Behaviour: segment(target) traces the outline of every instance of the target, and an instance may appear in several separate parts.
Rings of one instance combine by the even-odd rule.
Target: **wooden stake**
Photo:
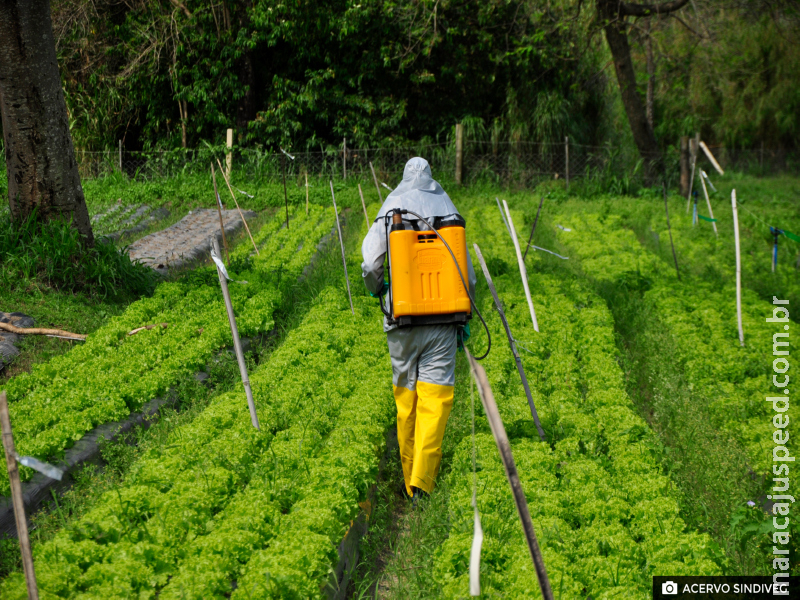
[[[342,257],[347,290],[351,308],[351,312],[354,317],[354,311],[349,283],[349,279],[347,271],[346,257],[342,233],[338,216],[338,211],[335,200],[334,188],[333,187],[332,180],[330,180],[330,185],[332,196],[338,234],[339,235]]]
[[[343,139],[343,180],[347,181],[346,180],[347,176],[347,163],[346,159],[347,155],[346,136]]]
[[[226,163],[227,177],[230,178],[232,169],[232,153],[231,151],[233,143],[233,129],[228,128],[226,134],[226,144],[228,151],[226,154]]]
[[[283,151],[281,155],[282,167],[282,171],[283,185],[285,200],[286,219],[286,223],[287,231],[289,228],[288,200],[286,184],[285,165],[285,161],[286,157]]]
[[[480,250],[477,244],[473,244],[476,254],[495,303],[496,308],[498,312],[506,332],[511,350],[516,362],[518,371],[524,387],[533,419],[541,440],[546,442],[546,436],[541,426],[529,386],[528,382],[515,341],[512,335],[498,295],[487,266]]]
[[[709,160],[718,172],[720,175],[724,175],[724,172],[707,146],[703,141],[699,142],[700,147],[706,155]]]
[[[666,218],[670,240],[673,257],[676,270],[676,274],[679,282],[681,280],[678,265],[677,258],[672,235],[668,209],[666,183],[662,181],[662,186],[665,209]]]
[[[368,230],[370,229],[370,225],[363,195],[362,189],[359,182],[358,187],[358,188],[364,213],[367,229]]]
[[[466,355],[470,365],[472,374],[476,381],[480,397],[508,479],[526,540],[544,600],[553,600],[553,594],[531,518],[526,497],[522,488],[508,438],[484,369],[465,348]]]
[[[227,277],[219,265],[216,265],[230,326],[231,328],[234,348],[237,359],[251,417],[251,423],[259,431],[260,427],[257,415],[244,356],[239,336],[232,304],[227,284]],[[219,255],[219,247],[216,237],[212,236],[211,241],[213,253]]]
[[[738,218],[738,211],[737,207],[735,189],[733,189],[731,196],[735,241],[736,275],[736,297],[737,317],[740,346],[744,346],[744,340],[741,305],[741,273],[740,244]]]
[[[714,220],[713,210],[710,201],[705,182],[705,174],[702,169],[700,178],[706,201],[709,212],[709,217]],[[718,237],[718,232],[716,222],[712,220],[712,225],[716,236]]]
[[[501,215],[503,221],[510,236],[511,234],[512,236],[511,232],[505,213],[502,206],[501,205],[498,197],[496,197],[496,202]]]
[[[212,180],[215,194],[215,198],[217,205],[220,223],[221,233],[226,256],[226,263],[229,263],[229,250],[226,237],[222,213],[222,206],[216,183],[214,166],[212,161],[211,168]]]
[[[462,183],[463,165],[463,125],[459,122],[456,126],[456,155],[455,178],[457,184],[459,185]]]
[[[378,181],[375,172],[372,162],[370,160],[369,164],[372,174],[377,191],[379,195],[379,199],[382,206],[383,200],[382,195]]]
[[[539,331],[538,324],[528,285],[527,276],[527,272],[520,248],[512,218],[506,201],[503,202],[510,232],[517,256],[518,260],[519,268],[526,297],[529,307],[534,329],[538,333]]]
[[[24,506],[24,502],[19,474],[7,400],[6,392],[2,391],[0,395],[0,426],[2,433],[2,440],[6,458],[17,531],[20,547],[29,600],[39,600],[38,591]]]
[[[307,217],[309,214],[309,194],[308,177],[307,170],[305,173],[305,179],[306,201],[306,211]]]
[[[239,212],[241,218],[245,228],[250,238],[255,250],[257,255],[261,255],[255,243],[252,235],[250,231],[245,218],[239,206],[229,181],[227,177],[224,177],[225,182],[231,194],[238,212]],[[221,164],[217,161],[221,171],[222,172]]]
[[[533,237],[538,221],[541,209],[543,204],[544,196],[540,197],[540,201],[532,228],[523,258],[523,262],[525,260],[529,249],[532,242]]]
[[[565,185],[567,192],[569,189],[569,140],[568,136],[565,136]]]
[[[699,133],[696,133],[695,139],[690,144],[690,151],[692,159],[691,175],[689,185],[689,190],[687,196],[687,207],[686,212],[688,213],[690,208],[692,191],[698,153],[699,153]]]

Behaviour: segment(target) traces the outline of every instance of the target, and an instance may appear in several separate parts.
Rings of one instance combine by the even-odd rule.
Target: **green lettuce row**
[[[529,279],[541,333],[534,333],[508,235],[495,209],[474,213],[468,222],[478,224],[470,233],[477,238],[490,265],[513,332],[520,343],[522,359],[549,443],[539,442],[516,367],[504,339],[502,325],[487,295],[482,305],[497,345],[484,364],[507,430],[551,582],[557,597],[648,598],[654,574],[719,574],[720,551],[708,536],[686,531],[669,478],[662,475],[655,453],[658,443],[624,391],[624,378],[617,363],[612,318],[603,301],[570,278],[531,273]],[[482,555],[482,592],[507,597],[539,597],[538,584],[499,456],[475,391],[478,458],[478,502],[485,536]],[[437,580],[443,582],[443,598],[468,596],[468,567],[473,528],[471,437],[467,437],[458,445],[449,479],[451,535],[438,552],[435,563]]]
[[[377,307],[368,298],[354,298],[358,314],[354,321],[341,291],[328,290],[319,297],[318,304],[268,361],[250,376],[263,430],[253,430],[243,392],[221,395],[191,423],[174,430],[166,446],[153,450],[135,464],[124,484],[103,496],[81,520],[34,550],[42,598],[152,597],[162,588],[162,597],[209,597],[231,592],[231,582],[252,553],[297,525],[297,517],[321,492],[325,506],[339,509],[327,522],[331,539],[341,538],[377,468],[378,456],[391,412],[388,365],[379,366],[386,353]],[[3,598],[25,597],[24,580],[16,573],[0,589]],[[331,541],[326,557],[335,555],[335,543]],[[331,561],[318,567],[327,574]],[[375,325],[365,329],[365,319]]]
[[[159,286],[154,296],[134,303],[120,316],[89,336],[86,343],[10,381],[5,388],[12,403],[10,407],[16,442],[21,453],[47,460],[59,454],[97,425],[124,418],[152,399],[167,392],[171,385],[201,368],[218,349],[233,344],[224,305],[214,271],[207,267],[183,282],[165,283]],[[249,263],[250,270],[238,272],[229,286],[241,336],[251,336],[273,327],[272,314],[314,253],[318,241],[332,228],[321,209],[316,207],[309,217],[301,215],[291,230],[280,230],[267,240],[261,253]],[[158,327],[127,336],[132,329],[151,323],[169,323],[167,328]],[[0,493],[8,493],[7,473],[0,475]],[[23,467],[21,471],[24,480],[31,476],[32,470]]]
[[[765,401],[765,375],[772,372],[772,334],[788,332],[791,340],[800,331],[794,322],[788,323],[789,331],[784,331],[781,325],[764,321],[772,314],[773,305],[761,299],[750,289],[742,289],[742,317],[746,346],[739,346],[734,285],[728,283],[716,285],[696,280],[678,282],[672,265],[644,249],[620,217],[575,212],[555,217],[570,225],[574,232],[558,232],[559,240],[566,245],[585,273],[597,282],[616,282],[633,277],[645,277],[651,287],[644,295],[645,300],[652,302],[659,319],[668,327],[683,359],[681,365],[695,397],[706,403],[715,419],[715,425],[733,437],[746,449],[749,464],[758,474],[771,471],[772,425],[772,406]]]
[[[794,207],[789,204],[780,206],[760,199],[745,199],[745,204],[740,206],[738,211],[743,279],[743,285],[751,287],[761,293],[762,298],[774,294],[783,294],[782,299],[800,299],[800,274],[796,268],[798,244],[783,236],[779,236],[778,267],[776,273],[771,272],[773,239],[767,224],[776,227],[783,227],[795,234],[800,233],[800,220]],[[715,236],[711,223],[701,221],[696,227],[691,225],[691,214],[685,214],[685,198],[671,205],[671,222],[673,238],[683,267],[707,279],[723,278],[727,281],[735,281],[735,257],[734,234],[730,197],[712,197],[719,235]],[[665,215],[663,210],[652,210],[649,220],[650,229],[658,235],[659,243],[662,247],[669,241]],[[704,215],[708,212],[701,192],[699,212]]]

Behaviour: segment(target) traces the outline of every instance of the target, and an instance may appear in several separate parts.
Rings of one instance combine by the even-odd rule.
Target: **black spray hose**
[[[424,218],[420,215],[412,211],[403,209],[398,210],[394,209],[385,214],[385,224],[384,229],[386,230],[389,214],[410,214],[416,217],[424,223],[433,231],[446,247],[450,254],[455,264],[465,290],[470,300],[471,305],[475,310],[479,317],[483,325],[487,335],[488,345],[486,352],[480,357],[472,357],[477,360],[484,360],[488,355],[491,348],[491,336],[487,325],[470,292],[469,287],[462,273],[459,265],[454,254],[449,245],[434,227]],[[388,251],[388,233],[386,233],[387,241],[387,253]],[[381,301],[381,307],[383,311],[383,304]]]

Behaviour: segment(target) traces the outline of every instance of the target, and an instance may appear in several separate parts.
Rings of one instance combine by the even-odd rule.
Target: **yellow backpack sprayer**
[[[387,252],[389,259],[389,295],[388,310],[381,297],[381,307],[390,324],[400,327],[408,326],[442,324],[466,325],[471,318],[473,306],[486,329],[489,347],[481,359],[487,355],[491,346],[491,340],[488,328],[469,291],[469,287],[465,278],[468,262],[464,219],[459,214],[432,218],[433,223],[412,211],[396,208],[386,212],[384,219]],[[402,220],[405,214],[411,214],[430,228],[422,231],[411,222]]]

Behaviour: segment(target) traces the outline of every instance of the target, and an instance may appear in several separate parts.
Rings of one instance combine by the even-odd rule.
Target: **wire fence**
[[[212,147],[143,152],[122,150],[98,152],[76,152],[82,178],[97,178],[120,172],[134,180],[150,180],[175,176],[182,173],[208,173],[210,162],[218,160],[224,167],[228,151],[237,176],[264,181],[280,179],[284,168],[287,178],[308,177],[371,180],[370,162],[380,181],[395,180],[401,176],[406,161],[415,155],[427,158],[436,178],[455,179],[456,149],[453,143],[372,148],[343,148],[314,151],[292,152],[290,158],[279,152],[268,152],[261,149]],[[466,141],[463,148],[462,179],[465,183],[487,181],[527,187],[549,179],[579,180],[589,177],[636,177],[641,165],[635,150],[611,146],[593,146],[571,143],[484,143]],[[718,147],[710,148],[723,168],[760,174],[800,173],[800,157],[788,151],[763,149],[740,150]],[[677,151],[671,150],[666,153],[667,163],[674,172],[678,169],[679,159]]]

